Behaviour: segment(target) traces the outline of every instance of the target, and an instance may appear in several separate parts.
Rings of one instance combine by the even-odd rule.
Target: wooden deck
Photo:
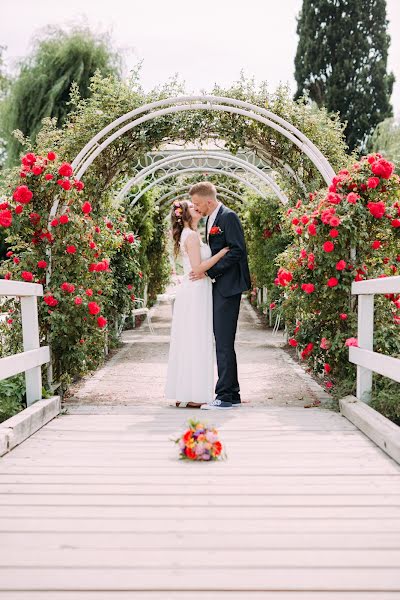
[[[225,412],[181,411],[147,406],[132,408],[128,414],[71,414],[58,417],[0,461],[0,599],[15,600],[195,599],[375,600],[400,598],[400,468],[341,415],[321,409],[248,407]],[[190,464],[177,461],[177,447],[169,440],[182,431],[187,417],[200,416],[219,427],[229,457],[224,463]]]

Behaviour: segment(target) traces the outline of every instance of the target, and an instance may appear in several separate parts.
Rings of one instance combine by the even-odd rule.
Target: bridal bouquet
[[[195,420],[188,420],[189,427],[185,433],[174,442],[180,447],[180,459],[184,460],[199,461],[215,461],[224,457],[222,453],[223,448],[222,444],[218,439],[218,431],[214,428]]]

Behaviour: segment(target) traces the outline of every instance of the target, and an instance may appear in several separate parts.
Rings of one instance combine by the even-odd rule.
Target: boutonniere
[[[217,226],[212,226],[209,232],[210,237],[211,235],[215,235],[223,233],[223,231]]]

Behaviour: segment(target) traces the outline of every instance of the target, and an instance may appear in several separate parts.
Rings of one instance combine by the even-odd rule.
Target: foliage
[[[15,193],[0,207],[0,223],[9,229],[8,243],[9,249],[7,260],[2,263],[1,270],[5,278],[45,284],[45,295],[39,306],[41,337],[51,345],[55,376],[67,380],[97,367],[103,359],[107,321],[113,326],[117,314],[121,313],[131,300],[130,284],[134,292],[138,277],[137,250],[139,243],[128,229],[125,217],[116,209],[96,216],[93,207],[94,201],[83,189],[83,184],[75,179],[70,164],[61,162],[51,150],[46,157],[29,153],[22,158],[21,171],[13,170],[8,173],[8,185]],[[114,262],[118,273],[119,289],[116,293],[113,273]],[[50,209],[58,196],[58,212],[50,218]],[[18,303],[11,299],[6,307],[18,313]]]
[[[259,288],[266,287],[273,292],[276,273],[275,259],[285,249],[292,239],[289,233],[281,230],[282,210],[282,205],[273,195],[267,201],[256,196],[248,195],[242,213],[242,217],[246,238],[249,260],[250,271],[252,276],[253,285]]]
[[[301,356],[318,375],[325,375],[327,388],[331,389],[334,383],[354,378],[354,368],[348,361],[348,345],[356,344],[357,319],[355,299],[351,297],[351,283],[365,278],[384,277],[397,273],[400,261],[400,178],[392,173],[395,166],[376,155],[371,155],[340,171],[329,188],[297,202],[296,206],[287,211],[285,225],[297,238],[278,259],[280,266],[276,282],[282,292],[282,306],[290,337],[289,343],[301,350]],[[400,356],[400,296],[385,296],[377,295],[375,301],[375,351],[394,356]]]
[[[299,39],[295,62],[295,75],[298,87],[296,97],[306,94],[320,107],[324,106],[330,112],[338,112],[342,120],[348,123],[345,132],[348,145],[351,150],[359,147],[364,148],[367,136],[371,134],[378,123],[392,114],[390,100],[394,79],[393,73],[387,74],[387,58],[390,39],[387,33],[386,0],[303,0],[302,9],[299,16],[297,30]]]
[[[25,388],[24,375],[17,375],[17,376],[9,378],[0,382],[0,423],[11,417],[21,411],[24,406]]]
[[[400,164],[400,121],[393,118],[388,118],[378,124],[372,135],[368,141],[368,149],[372,152],[379,152],[389,160],[393,161],[396,165]]]
[[[8,142],[7,151],[9,164],[16,164],[21,150],[20,142],[11,134],[15,130],[19,130],[34,141],[41,127],[42,119],[46,117],[55,117],[59,126],[64,123],[71,108],[69,104],[69,96],[72,83],[76,85],[82,98],[86,98],[90,92],[89,86],[91,78],[97,70],[102,76],[119,73],[119,59],[111,49],[107,37],[94,36],[88,29],[76,29],[68,34],[59,28],[48,30],[47,36],[37,41],[32,54],[21,63],[19,74],[11,86],[10,92],[3,108],[1,118],[3,125],[2,134]]]

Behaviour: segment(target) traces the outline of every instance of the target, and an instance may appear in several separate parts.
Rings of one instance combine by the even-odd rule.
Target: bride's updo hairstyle
[[[189,210],[190,206],[189,201],[175,201],[172,206],[171,213],[172,236],[174,241],[174,247],[175,257],[179,254],[180,245],[179,244],[182,231],[186,223],[190,228],[192,224],[192,217]]]

